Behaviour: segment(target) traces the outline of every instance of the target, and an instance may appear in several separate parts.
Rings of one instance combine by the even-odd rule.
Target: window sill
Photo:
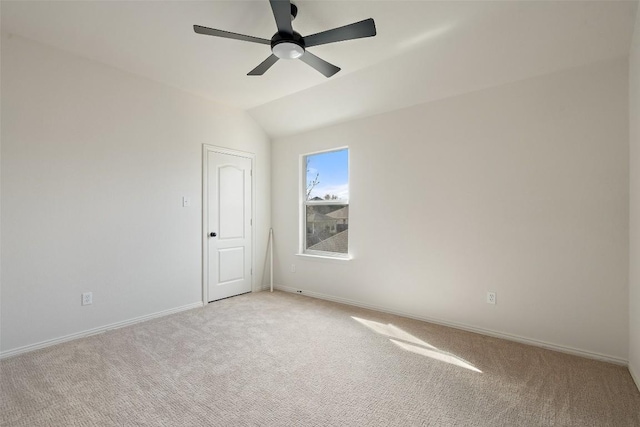
[[[332,262],[334,261],[339,262],[343,262],[352,260],[352,257],[349,255],[340,256],[336,256],[316,254],[303,253],[299,253],[295,256],[311,259],[309,260],[326,261]]]

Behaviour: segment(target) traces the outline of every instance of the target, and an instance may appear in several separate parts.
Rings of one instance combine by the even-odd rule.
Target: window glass
[[[348,174],[348,149],[321,153],[306,156],[306,196],[307,200],[315,201],[332,200],[348,201],[349,197]]]
[[[349,203],[348,162],[348,149],[308,155],[304,157],[305,171],[305,190],[302,196],[304,200],[304,228],[304,252],[326,255],[334,255],[343,256],[348,254]]]

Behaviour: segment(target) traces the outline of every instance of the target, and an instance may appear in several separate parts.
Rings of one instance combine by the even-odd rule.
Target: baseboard
[[[138,317],[79,332],[48,340],[0,352],[0,359],[6,358],[51,346],[77,339],[116,329],[157,318],[203,306],[203,302],[197,302],[178,307]]]
[[[628,368],[632,378],[634,381],[639,391],[640,391],[640,377],[634,370],[633,366],[630,364],[629,363]]]
[[[373,310],[387,313],[445,326],[489,336],[552,350],[624,366],[628,366],[628,360],[595,352],[592,352],[520,336],[449,321],[431,317],[421,316],[384,307],[333,296],[280,285],[274,285],[274,289],[297,294],[344,304]],[[639,384],[637,380],[635,384]]]

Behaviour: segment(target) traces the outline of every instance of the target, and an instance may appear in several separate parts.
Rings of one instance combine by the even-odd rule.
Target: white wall
[[[630,311],[629,342],[630,349],[629,354],[629,366],[636,383],[640,388],[640,10],[636,15],[636,24],[632,47],[630,53],[630,189],[630,282],[629,307]]]
[[[262,130],[245,113],[225,108],[186,93],[19,37],[2,35],[2,228],[1,349],[5,354],[17,348],[201,301],[201,232],[202,144],[212,144],[256,153],[257,233],[255,290],[261,286],[268,229],[270,225],[270,143]],[[93,291],[94,305],[81,308],[80,297],[82,291]],[[181,196],[191,197],[192,207],[181,208]]]
[[[626,362],[628,353],[628,61],[624,59],[598,63],[276,140],[272,149],[273,190],[272,214],[276,245],[276,284],[356,303],[525,338]],[[329,262],[298,257],[298,167],[300,154],[345,145],[350,146],[351,166],[350,248],[353,261]],[[497,306],[485,303],[486,290],[497,291]],[[296,273],[290,272],[290,264],[296,264]]]

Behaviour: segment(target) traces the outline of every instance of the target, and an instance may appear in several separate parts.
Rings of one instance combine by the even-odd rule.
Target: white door
[[[251,175],[252,159],[245,157],[206,150],[207,174],[207,208],[205,225],[207,236],[207,274],[208,302],[252,291],[252,218]]]

